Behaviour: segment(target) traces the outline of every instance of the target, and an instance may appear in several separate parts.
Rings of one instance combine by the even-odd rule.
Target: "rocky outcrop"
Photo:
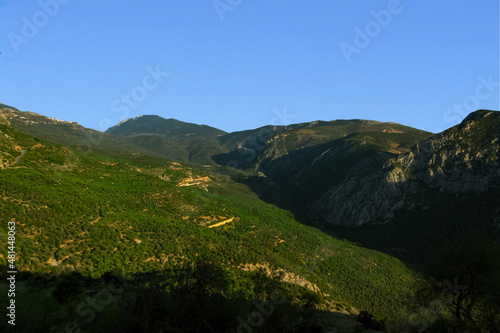
[[[357,226],[369,223],[381,223],[389,220],[398,209],[416,204],[411,200],[417,194],[424,195],[427,190],[432,189],[446,195],[453,196],[482,193],[493,186],[500,178],[499,158],[500,154],[500,112],[481,110],[471,114],[459,125],[419,143],[406,152],[386,162],[379,170],[372,170],[361,165],[351,172],[339,185],[332,188],[319,200],[311,205],[310,217],[322,220],[330,224],[342,226]]]

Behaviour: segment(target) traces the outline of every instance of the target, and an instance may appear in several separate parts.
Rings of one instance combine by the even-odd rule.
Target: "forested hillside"
[[[411,193],[417,205],[395,213],[388,224],[329,230],[323,220],[318,229],[300,223],[317,209],[304,210],[313,194],[317,197],[343,186],[357,171],[376,176],[379,172],[407,172],[409,182],[421,176],[418,168],[404,167],[406,162],[429,160],[417,154],[420,147],[439,147],[439,156],[458,143],[462,149],[455,160],[435,157],[429,148],[424,150],[438,166],[430,169],[443,177],[454,177],[446,162],[459,167],[463,161],[470,163],[460,172],[471,173],[484,162],[489,165],[498,159],[497,141],[491,141],[491,135],[498,136],[496,116],[471,116],[469,120],[480,125],[463,125],[413,146],[426,133],[396,124],[361,121],[320,122],[296,125],[222,135],[210,128],[206,135],[218,135],[214,140],[225,144],[228,152],[218,156],[220,165],[181,164],[107,133],[89,149],[80,149],[87,130],[74,123],[62,122],[34,114],[25,114],[5,106],[0,114],[0,268],[7,273],[8,253],[8,221],[16,222],[16,266],[19,271],[17,323],[20,332],[61,332],[76,329],[86,332],[160,332],[217,331],[304,332],[380,330],[390,332],[418,332],[424,329],[456,331],[460,326],[470,331],[492,331],[500,322],[500,261],[496,232],[489,223],[467,224],[468,218],[491,217],[497,206],[496,183],[491,182],[479,196],[469,196],[466,206],[460,196],[446,198],[430,185],[422,192]],[[190,137],[193,126],[167,121],[180,137]],[[377,186],[373,193],[384,188],[361,178],[359,188]],[[457,143],[456,136],[465,130],[467,139]],[[474,158],[462,161],[469,150],[475,152]],[[328,200],[323,202],[323,213],[332,208]],[[5,293],[9,284],[1,283],[0,292]],[[432,200],[441,204],[419,207]],[[67,138],[67,147],[46,139],[62,142]],[[461,207],[476,207],[465,214]],[[201,148],[198,156],[210,156]],[[108,295],[112,301],[102,301],[102,295]],[[413,271],[395,257],[404,259]],[[39,133],[42,139],[25,133]],[[436,182],[446,187],[450,181]],[[341,204],[356,203],[351,198]],[[422,216],[435,216],[422,221]]]
[[[415,277],[404,265],[389,256],[359,247],[346,241],[334,239],[295,221],[290,213],[263,202],[245,186],[234,182],[228,175],[207,173],[183,166],[178,163],[150,157],[132,157],[128,160],[85,154],[24,135],[6,124],[2,124],[2,136],[9,139],[2,142],[2,151],[10,153],[0,174],[0,192],[2,196],[0,211],[2,232],[6,235],[7,221],[16,220],[18,254],[16,260],[17,268],[30,276],[51,276],[73,272],[96,279],[113,270],[128,275],[169,269],[203,260],[218,264],[229,277],[233,288],[245,298],[252,299],[252,291],[259,286],[251,281],[251,275],[262,270],[265,280],[275,275],[290,291],[292,305],[313,294],[316,306],[326,310],[356,314],[361,310],[367,310],[381,318],[401,309]],[[6,240],[4,236],[0,256],[3,265],[7,264]],[[14,147],[27,151],[16,164],[15,158],[21,154]],[[230,223],[214,228],[210,226],[231,219]],[[19,310],[22,318],[29,315]]]

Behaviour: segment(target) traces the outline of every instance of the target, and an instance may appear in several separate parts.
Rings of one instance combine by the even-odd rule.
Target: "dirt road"
[[[215,224],[208,227],[208,228],[212,228],[219,227],[225,224],[232,222],[234,220],[234,216],[233,218],[228,219]]]

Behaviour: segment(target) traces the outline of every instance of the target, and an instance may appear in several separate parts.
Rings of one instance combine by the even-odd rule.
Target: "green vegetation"
[[[19,163],[0,172],[0,212],[2,233],[0,255],[0,264],[7,264],[6,229],[7,221],[16,220],[17,268],[38,276],[69,275],[75,271],[85,279],[99,279],[112,270],[122,271],[129,275],[163,272],[196,262],[200,258],[219,263],[230,284],[246,299],[257,297],[248,285],[256,272],[263,270],[266,276],[279,276],[292,306],[313,305],[321,309],[352,312],[365,309],[381,317],[390,316],[394,309],[404,308],[405,300],[412,292],[410,287],[416,277],[398,261],[381,253],[361,248],[346,241],[334,239],[314,229],[297,223],[290,213],[260,200],[247,186],[235,182],[227,175],[197,170],[161,159],[139,157],[128,160],[97,155],[89,155],[31,138],[10,128],[15,143],[29,150]],[[58,304],[63,303],[61,311],[71,311],[69,304],[83,297],[80,283],[71,279],[38,289],[27,289],[26,295],[41,293],[47,288],[54,288],[53,296]],[[209,176],[208,184],[185,187],[178,186],[183,179],[194,179]],[[208,229],[206,221],[219,221],[235,216],[235,222],[220,228]],[[46,320],[53,325],[54,316],[48,316]]]
[[[304,288],[291,286],[279,280],[278,276],[270,277],[260,271],[244,274],[237,271],[228,271],[219,265],[201,260],[192,264],[180,265],[174,268],[131,275],[125,275],[114,272],[105,274],[100,278],[88,278],[75,273],[61,275],[56,278],[45,275],[24,273],[24,281],[18,283],[16,330],[23,332],[139,332],[239,332],[254,329],[259,332],[302,332],[306,330],[321,331],[320,322],[327,327],[345,326],[354,328],[357,324],[353,315],[337,315],[327,316],[314,308],[323,302],[320,296]],[[4,285],[0,284],[0,292],[4,292]],[[0,328],[7,327],[2,320]]]
[[[415,326],[432,331],[449,332],[499,332],[500,326],[500,267],[500,246],[486,238],[472,235],[462,242],[448,244],[438,251],[429,259],[425,271],[429,278],[420,287],[415,300],[413,321]]]
[[[432,187],[411,195],[416,204],[397,211],[389,223],[355,228],[324,229],[331,235],[296,222],[305,220],[307,204],[349,176],[355,167],[369,173],[431,134],[396,124],[354,120],[300,124],[226,134],[212,128],[168,120],[159,127],[151,122],[141,135],[135,135],[141,126],[128,128],[129,138],[89,131],[76,124],[55,121],[36,114],[25,115],[38,126],[28,125],[16,110],[2,107],[11,116],[4,118],[0,115],[0,272],[4,274],[7,261],[7,221],[16,221],[16,266],[21,272],[18,287],[18,329],[28,332],[61,332],[79,328],[83,332],[146,332],[237,331],[253,329],[262,332],[320,332],[337,327],[345,332],[372,330],[419,332],[424,316],[426,328],[437,331],[449,327],[492,332],[499,322],[498,255],[493,245],[480,249],[469,243],[439,253],[429,265],[427,275],[420,276],[406,267],[397,257],[416,269],[443,242],[460,241],[472,231],[489,233],[488,241],[499,235],[489,216],[498,209],[500,201],[495,188],[467,197],[447,196]],[[468,130],[465,123],[448,131],[452,134],[469,133],[456,145],[467,150],[482,149],[493,164],[498,158],[498,151],[488,150],[492,136]],[[456,299],[435,311],[433,306],[440,290],[457,277],[457,284],[467,286]],[[482,112],[474,126],[485,132],[500,133],[496,114],[485,117]],[[400,163],[391,165],[402,170],[409,181],[418,181],[411,169]],[[11,127],[9,123],[43,139],[32,138]],[[162,157],[211,165],[180,164]],[[5,294],[6,282],[0,282],[0,293]],[[228,219],[232,221],[216,228],[209,228]],[[438,171],[439,164],[430,164],[430,169]],[[255,319],[257,309],[264,320]],[[92,299],[100,304],[90,306]]]

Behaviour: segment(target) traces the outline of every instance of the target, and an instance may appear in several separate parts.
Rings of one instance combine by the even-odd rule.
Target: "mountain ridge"
[[[391,126],[402,127],[408,129],[413,128],[391,122],[385,123],[377,121],[360,119],[323,121],[318,120],[311,122],[293,124],[286,126],[280,126],[268,125],[253,129],[228,133],[210,126],[188,123],[172,118],[166,119],[156,115],[143,115],[121,121],[104,132],[101,132],[86,128],[74,122],[60,121],[28,111],[23,112],[11,107],[4,106],[8,117],[15,127],[28,134],[62,144],[70,144],[77,147],[82,145],[95,150],[118,150],[122,156],[128,150],[132,150],[136,153],[147,154],[164,157],[180,162],[207,165],[219,165],[233,161],[241,168],[252,167],[255,158],[260,155],[264,146],[275,136],[284,131],[305,131],[310,130],[323,133],[319,137],[323,138],[320,143],[337,138],[328,133],[328,128],[334,130],[343,126],[358,126],[360,130],[366,127],[386,126],[389,131]],[[315,144],[315,138],[310,144]]]
[[[419,173],[414,166],[409,166],[417,155],[422,156],[422,151],[432,151],[439,141],[458,131],[467,131],[474,123],[488,118],[497,119],[495,111],[479,110],[470,114],[459,124],[438,134],[420,131],[397,123],[358,119],[308,122],[281,126],[270,125],[251,130],[228,133],[209,126],[183,122],[172,118],[166,119],[156,115],[144,115],[124,120],[107,130],[102,136],[111,136],[112,141],[120,138],[123,148],[136,147],[146,154],[165,157],[182,162],[226,166],[249,171],[254,182],[277,186],[291,197],[295,197],[302,204],[311,208],[308,216],[313,216],[311,212],[318,212],[317,206],[324,211],[328,201],[338,209],[346,204],[342,194],[338,199],[328,199],[324,191],[340,193],[338,187],[356,189],[358,185],[347,185],[350,179],[357,179],[356,183],[373,184],[375,173],[363,180],[362,172],[357,176],[352,176],[354,170],[385,170],[392,169],[385,178],[394,180],[396,185],[380,185],[373,193],[380,193],[381,197],[396,197],[403,193],[399,189],[409,175],[406,169],[412,169],[421,180],[426,171],[430,177],[445,166],[433,165],[432,169],[420,167],[423,171]],[[64,126],[66,130],[87,131],[84,127],[74,122],[61,121],[30,112],[23,113],[14,108],[3,105],[5,119],[24,129],[43,125]],[[382,216],[391,216],[393,208],[402,203],[398,201],[392,204],[385,203],[383,209],[370,208],[376,218],[367,218],[354,222],[342,215],[342,224],[334,221],[333,225],[359,225],[375,221]],[[458,188],[464,186],[472,191],[480,187],[477,182],[466,185],[452,185]],[[364,208],[356,214],[357,218],[373,215]],[[330,170],[336,170],[326,179],[319,178],[315,175],[327,175]],[[352,202],[345,209],[353,214]],[[66,143],[67,133],[57,143]],[[441,179],[442,186],[452,183]],[[371,201],[360,199],[363,204]],[[21,118],[24,122],[24,127],[20,126]],[[487,149],[493,146],[485,146],[480,149]],[[362,192],[356,190],[357,196]]]
[[[113,269],[124,270],[136,278],[138,272],[169,269],[182,265],[192,266],[201,257],[217,263],[235,289],[221,289],[232,294],[237,305],[253,300],[262,282],[271,283],[270,291],[279,285],[290,298],[289,305],[304,305],[304,309],[333,311],[350,316],[366,310],[398,326],[397,320],[413,313],[405,299],[413,297],[421,277],[407,267],[420,269],[426,258],[445,242],[459,242],[469,235],[486,234],[489,240],[499,241],[500,217],[500,112],[480,110],[471,114],[460,124],[438,134],[429,133],[398,124],[358,120],[343,120],[263,127],[247,131],[225,134],[197,125],[165,120],[172,133],[164,136],[156,116],[131,119],[129,124],[146,120],[146,130],[140,134],[133,125],[127,136],[96,132],[76,124],[0,106],[0,191],[4,198],[0,208],[4,221],[19,221],[18,242],[24,252],[16,264],[20,269],[48,275],[74,271],[97,279]],[[80,299],[89,297],[84,290],[78,290],[73,301],[58,308],[76,308]],[[85,150],[77,143],[95,134],[95,150]],[[0,248],[0,264],[7,263],[5,246]],[[167,155],[192,163],[179,163],[166,159]],[[209,159],[215,163],[209,165],[199,164]],[[28,318],[20,310],[19,318]],[[36,138],[23,133],[37,133]],[[52,144],[50,138],[63,144]]]
[[[290,305],[300,301],[308,295],[321,301],[322,310],[341,313],[352,317],[368,304],[380,304],[380,315],[388,315],[393,307],[403,302],[404,296],[409,290],[408,283],[417,277],[400,262],[382,253],[362,248],[348,242],[330,237],[313,228],[298,223],[289,212],[264,202],[246,186],[222,174],[192,168],[169,160],[147,158],[136,161],[79,151],[31,137],[9,125],[0,125],[0,134],[10,140],[0,140],[0,151],[5,152],[5,168],[0,171],[0,191],[3,195],[0,210],[1,220],[18,222],[17,243],[23,255],[16,259],[16,266],[20,271],[46,276],[54,274],[99,278],[116,269],[132,276],[146,272],[164,271],[182,265],[191,265],[201,257],[222,264],[221,269],[233,283],[227,294],[235,292],[235,302],[245,302],[245,298],[253,299],[254,281],[256,292],[268,280],[273,283],[270,292],[278,286],[290,297]],[[51,291],[46,294],[47,301],[53,302],[52,289],[58,284],[47,278],[50,287],[27,287],[27,297],[36,290]],[[76,308],[78,301],[63,298],[56,308]],[[7,263],[7,245],[0,248],[0,266]],[[372,301],[358,291],[373,285],[369,292],[377,301]],[[389,288],[388,277],[393,277],[400,289]],[[19,306],[18,318],[27,318],[27,312]],[[83,290],[75,292],[73,296],[88,297],[88,292]],[[331,284],[329,274],[336,275],[335,283]],[[17,298],[25,300],[24,293]]]
[[[202,124],[200,125],[186,122],[173,118],[166,118],[156,115],[141,115],[136,117],[123,120],[106,130],[105,133],[117,134],[125,136],[147,134],[172,134],[176,135],[185,134],[200,134],[200,132],[208,136],[211,135],[219,135],[226,134],[226,132],[207,125]]]
[[[376,222],[384,216],[388,215],[402,203],[399,198],[405,197],[405,193],[417,191],[418,181],[446,193],[460,193],[484,191],[490,182],[500,176],[500,169],[498,165],[500,122],[500,112],[480,110],[471,114],[459,124],[447,130],[417,144],[407,152],[388,161],[377,174],[371,173],[365,176],[360,173],[352,175],[318,202],[314,211],[324,210],[325,206],[330,207],[335,207],[335,211],[324,217],[332,223],[339,225],[358,225]],[[495,122],[493,130],[488,132],[492,137],[489,143],[478,147],[465,140],[472,140],[477,135],[483,133],[479,123],[489,117]],[[484,178],[475,174],[481,170],[491,170]],[[474,148],[480,151],[474,157],[469,154]],[[472,164],[475,160],[482,164],[473,168]],[[380,197],[380,202],[369,198]],[[373,206],[366,206],[373,202]]]

